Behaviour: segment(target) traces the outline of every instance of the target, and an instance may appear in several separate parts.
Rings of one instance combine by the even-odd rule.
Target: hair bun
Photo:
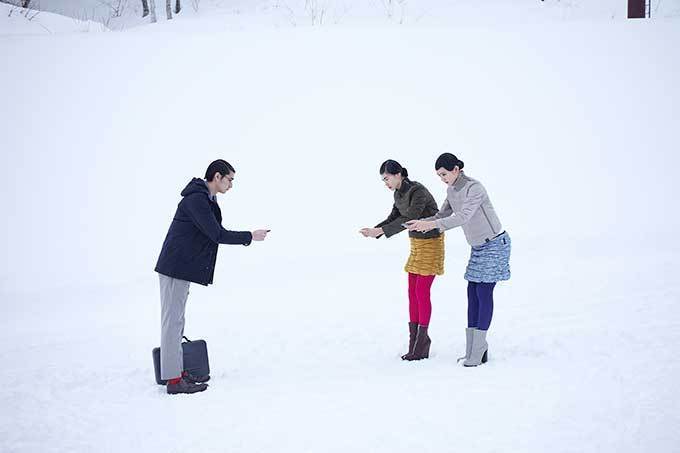
[[[407,178],[408,176],[408,170],[404,167],[402,167],[401,173],[402,177]]]
[[[458,160],[458,164],[457,165],[460,170],[462,170],[464,167],[464,162],[462,160]]]

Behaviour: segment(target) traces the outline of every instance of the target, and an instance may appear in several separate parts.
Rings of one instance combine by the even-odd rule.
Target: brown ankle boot
[[[408,361],[425,359],[429,357],[429,352],[431,343],[431,339],[428,335],[428,327],[426,326],[419,325],[418,328],[416,339],[412,353],[406,354],[403,359]]]
[[[402,360],[405,360],[408,355],[413,353],[415,343],[418,330],[418,322],[408,322],[409,330],[409,348],[408,352],[404,355],[401,356]]]

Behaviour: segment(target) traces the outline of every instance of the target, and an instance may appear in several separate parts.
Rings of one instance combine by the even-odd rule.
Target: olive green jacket
[[[377,228],[382,228],[386,237],[388,238],[404,230],[402,224],[408,221],[433,216],[439,211],[437,204],[433,197],[430,193],[422,184],[408,179],[404,179],[399,189],[394,192],[394,203],[392,211],[387,219],[375,226]],[[415,232],[409,232],[410,237],[423,239],[439,237],[442,233],[439,230],[435,229],[425,233]]]

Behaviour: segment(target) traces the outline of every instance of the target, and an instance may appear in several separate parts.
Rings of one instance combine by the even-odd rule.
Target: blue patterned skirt
[[[489,283],[510,280],[510,270],[509,261],[511,250],[511,240],[506,231],[497,237],[479,246],[473,246],[471,250],[471,255],[469,260],[464,278],[468,281],[473,282],[482,282]]]

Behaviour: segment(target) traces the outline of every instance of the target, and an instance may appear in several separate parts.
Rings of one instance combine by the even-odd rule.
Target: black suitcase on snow
[[[182,343],[184,368],[187,371],[191,374],[198,377],[204,376],[208,376],[210,373],[207,348],[207,343],[203,340],[196,340],[192,341],[185,337],[182,337],[187,341]],[[156,347],[152,351],[155,373],[155,378],[158,385],[165,385],[167,381],[161,379],[160,362],[160,348]]]

